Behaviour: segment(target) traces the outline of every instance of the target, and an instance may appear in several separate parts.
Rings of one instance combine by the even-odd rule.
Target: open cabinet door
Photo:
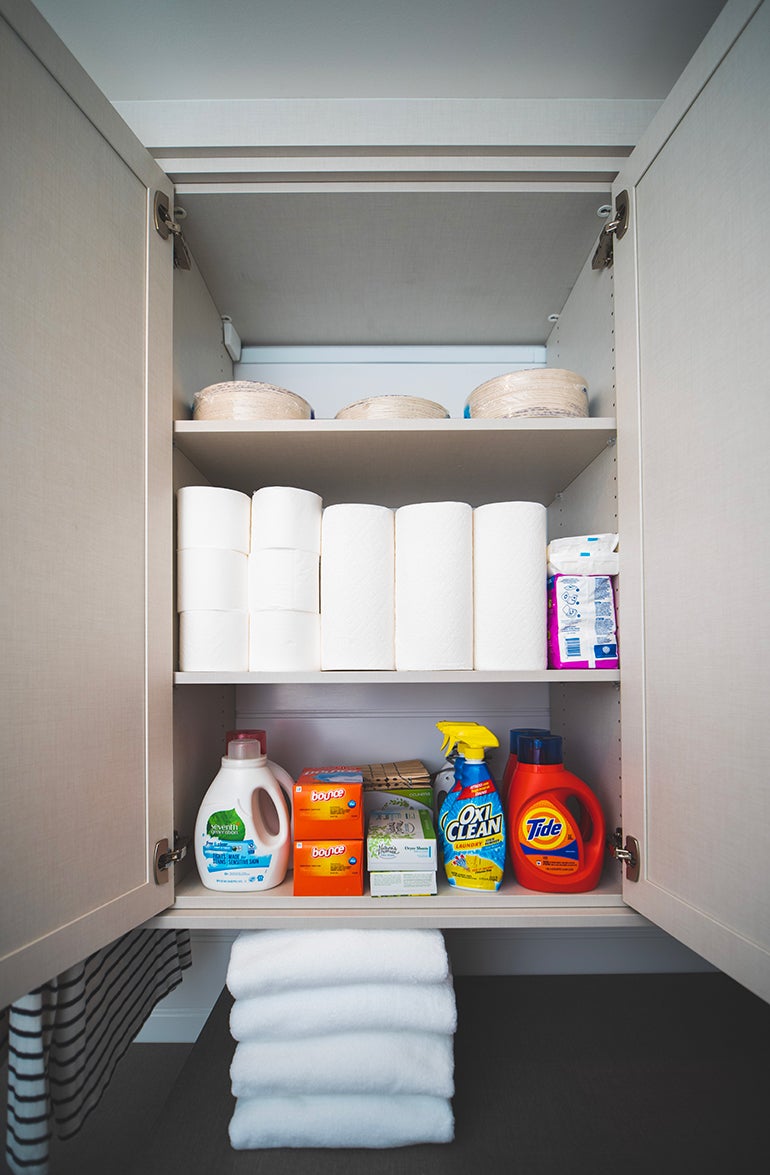
[[[174,885],[155,883],[152,856],[156,840],[173,837],[171,755],[172,590],[171,577],[171,247],[153,228],[153,193],[160,184],[172,208],[172,186],[30,4],[18,0],[0,0],[0,223],[3,416],[2,425],[2,773],[0,800],[0,1008],[172,903]]]
[[[629,904],[765,999],[770,999],[770,657],[770,489],[770,372],[767,317],[770,304],[770,134],[770,3],[729,2],[618,179],[614,198],[627,191],[630,216],[627,232],[614,246],[618,403],[619,523],[621,535],[623,832],[640,843],[640,880],[624,882],[624,898]]]

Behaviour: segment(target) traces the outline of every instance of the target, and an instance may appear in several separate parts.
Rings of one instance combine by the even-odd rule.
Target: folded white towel
[[[296,987],[364,982],[441,982],[449,976],[449,964],[443,936],[439,930],[380,930],[328,929],[324,930],[274,930],[242,932],[232,946],[226,981],[229,990],[236,999]]]
[[[238,1100],[229,1127],[231,1145],[236,1149],[288,1147],[347,1147],[386,1148],[428,1143],[449,1143],[454,1138],[454,1122],[451,1102],[440,1097],[421,1095],[394,1095],[354,1094],[344,1096],[318,1094],[310,1096],[269,1096]]]
[[[300,1040],[242,1041],[236,1047],[230,1069],[232,1092],[235,1097],[252,1097],[259,1094],[318,1093],[344,1094],[348,1093],[427,1094],[450,1098],[454,1091],[453,1037],[443,1034],[392,1030],[384,1031],[343,1033]]]
[[[441,983],[416,984],[412,983],[370,983],[332,987],[296,988],[267,995],[235,999],[230,1014],[230,1031],[235,1040],[240,1041],[254,1038],[264,1040],[319,1036],[347,1031],[388,1029],[395,1025],[409,1025],[426,1032],[454,1034],[457,1023],[456,1001],[452,981],[448,979]]]

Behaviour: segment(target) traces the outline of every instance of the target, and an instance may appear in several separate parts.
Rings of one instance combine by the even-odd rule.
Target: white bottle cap
[[[229,742],[227,758],[231,760],[253,760],[265,758],[260,742],[258,740],[240,739],[236,739]]]

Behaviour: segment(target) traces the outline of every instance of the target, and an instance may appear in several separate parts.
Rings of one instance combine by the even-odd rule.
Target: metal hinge
[[[628,192],[625,190],[618,194],[615,203],[615,213],[611,221],[606,224],[601,233],[592,261],[592,269],[599,270],[610,267],[613,263],[614,239],[621,240],[627,231],[629,218],[629,207]]]
[[[159,840],[155,846],[153,868],[154,866],[154,877],[156,884],[168,884],[169,876],[168,870],[170,866],[184,859],[191,842],[191,837],[181,837],[179,833],[175,831],[174,836],[174,848],[170,849],[168,839]]]
[[[620,863],[625,864],[626,872],[626,879],[631,882],[638,882],[640,874],[640,848],[638,840],[630,836],[626,837],[624,845],[622,829],[618,827],[608,839],[608,846],[610,854]]]
[[[157,232],[165,240],[173,235],[173,262],[175,268],[190,270],[191,266],[191,257],[182,233],[181,227],[171,214],[168,198],[162,191],[156,191],[154,199],[154,224]]]

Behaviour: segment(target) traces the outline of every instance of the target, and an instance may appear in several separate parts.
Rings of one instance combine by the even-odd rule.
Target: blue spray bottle
[[[458,760],[464,760],[458,770],[458,779],[444,800],[439,814],[438,832],[443,852],[445,872],[450,885],[460,888],[478,890],[497,890],[502,882],[505,861],[506,841],[503,807],[492,776],[484,760],[484,749],[500,746],[496,736],[483,725],[473,722],[439,722],[436,727],[445,735],[444,747],[458,745]]]

